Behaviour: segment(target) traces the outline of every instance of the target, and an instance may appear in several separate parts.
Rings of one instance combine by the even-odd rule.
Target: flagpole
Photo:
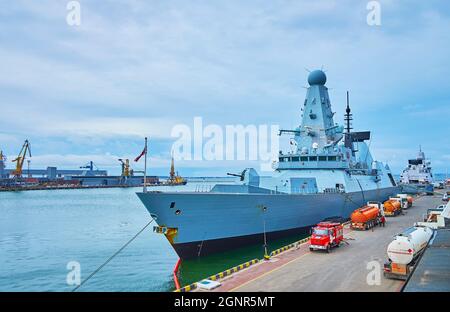
[[[145,193],[147,191],[146,184],[146,180],[147,164],[147,137],[145,137],[145,153],[144,170],[144,177],[143,192]]]

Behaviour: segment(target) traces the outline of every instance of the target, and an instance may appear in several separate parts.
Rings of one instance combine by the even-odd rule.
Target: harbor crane
[[[17,178],[21,178],[22,176],[22,171],[24,162],[26,158],[27,154],[31,157],[31,153],[30,144],[28,140],[25,140],[25,141],[23,145],[19,154],[12,162],[16,162],[16,168],[12,173],[13,176]]]
[[[130,166],[129,159],[118,159],[119,163],[120,161],[122,165],[122,174],[120,174],[124,177],[128,177],[132,175],[132,169],[131,171]]]
[[[173,154],[171,160],[171,165],[168,182],[169,185],[184,185],[188,182],[186,180],[179,175],[178,176],[178,172],[175,172],[174,159]]]
[[[4,155],[2,150],[0,150],[0,179],[5,177],[5,175],[4,171],[6,166],[5,167],[6,160],[7,160],[5,155]]]
[[[92,162],[94,161],[90,161],[89,163],[83,166],[78,167],[81,169],[90,169],[88,170],[92,172],[93,170],[94,172],[94,166],[98,171],[98,167]]]
[[[0,162],[6,162],[7,159],[5,155],[4,155],[2,150],[0,150]]]

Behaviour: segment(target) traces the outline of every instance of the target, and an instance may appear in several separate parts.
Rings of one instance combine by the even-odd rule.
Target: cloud
[[[209,122],[219,124],[248,124],[277,123],[286,128],[298,126],[299,108],[304,98],[307,72],[303,68],[313,69],[325,65],[336,122],[342,122],[346,90],[350,89],[355,129],[371,129],[376,135],[375,153],[392,162],[415,154],[416,142],[426,128],[428,137],[439,137],[446,119],[450,69],[447,65],[450,52],[450,12],[448,4],[418,1],[411,2],[382,1],[382,26],[370,28],[366,23],[366,2],[342,1],[216,1],[212,2],[160,1],[81,1],[82,23],[80,27],[69,27],[65,22],[66,2],[47,1],[15,1],[1,7],[0,32],[2,43],[0,50],[0,92],[2,99],[0,118],[0,145],[16,145],[32,134],[34,141],[45,142],[49,147],[39,149],[42,154],[52,155],[58,144],[62,155],[76,154],[83,143],[97,146],[99,152],[117,154],[120,150],[105,141],[113,140],[125,145],[135,138],[147,135],[167,141],[156,153],[167,153],[171,125],[182,122],[189,123],[194,116],[203,116]],[[379,147],[403,149],[404,153],[398,155],[381,153]],[[82,144],[61,144],[61,138]],[[442,143],[442,153],[450,152]]]

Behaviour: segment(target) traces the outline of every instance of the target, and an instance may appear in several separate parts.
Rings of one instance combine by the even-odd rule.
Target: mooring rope
[[[94,271],[84,280],[77,286],[72,290],[72,293],[76,291],[91,278],[97,273],[105,266],[123,250],[134,240],[155,220],[153,219],[152,219],[140,230],[125,244],[110,257],[101,265]]]

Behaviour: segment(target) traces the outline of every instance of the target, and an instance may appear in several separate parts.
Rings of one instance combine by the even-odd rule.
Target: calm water
[[[69,261],[78,261],[81,266],[81,280],[85,278],[132,237],[150,220],[150,216],[135,194],[138,189],[119,189],[60,190],[18,192],[16,193],[0,192],[0,291],[70,291],[73,287],[66,284],[66,276],[69,271],[66,267]],[[165,237],[152,232],[152,224],[120,254],[84,285],[79,289],[85,291],[168,291],[173,290],[172,270],[178,258]],[[180,269],[180,282],[185,285],[256,257],[261,258],[263,254],[262,246],[258,245],[235,251],[183,263]],[[290,239],[271,243],[270,248],[275,249],[294,239]],[[170,189],[181,190],[192,189],[198,185],[189,185]]]

